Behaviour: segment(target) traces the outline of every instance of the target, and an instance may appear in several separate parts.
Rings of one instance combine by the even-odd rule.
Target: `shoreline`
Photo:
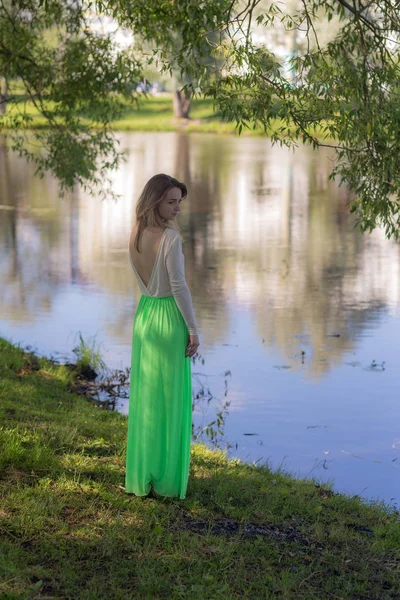
[[[187,598],[250,598],[284,597],[291,599],[332,598],[359,599],[398,598],[400,594],[400,513],[382,502],[365,504],[358,496],[349,496],[333,491],[329,485],[296,478],[284,472],[226,457],[225,451],[209,449],[203,442],[192,443],[188,490],[185,500],[174,498],[140,498],[126,494],[123,488],[124,480],[127,417],[117,412],[105,409],[71,392],[72,368],[34,355],[0,337],[0,408],[2,419],[0,430],[0,542],[5,560],[1,566],[0,595],[9,598],[126,598],[127,586],[132,597]]]
[[[193,133],[212,133],[222,135],[233,135],[237,137],[265,137],[270,138],[274,130],[281,125],[281,121],[275,120],[269,131],[265,132],[261,126],[253,129],[251,123],[248,130],[244,126],[240,136],[236,128],[235,122],[224,121],[219,113],[214,111],[212,100],[207,98],[193,98],[189,119],[178,119],[174,117],[172,107],[172,94],[161,94],[157,96],[142,97],[138,99],[137,109],[133,100],[131,104],[127,103],[125,114],[118,119],[110,122],[110,130],[115,133],[138,132],[170,132]],[[29,127],[19,129],[19,131],[45,130],[49,129],[46,119],[40,115],[36,109],[27,102],[26,112],[32,120]],[[310,130],[310,134],[321,143],[334,143],[334,139]],[[2,131],[5,135],[14,129],[4,127]],[[82,123],[90,124],[90,119],[83,116]],[[292,125],[291,129],[296,130],[296,125]],[[92,129],[96,129],[96,125],[92,125]],[[20,102],[24,101],[21,94]]]

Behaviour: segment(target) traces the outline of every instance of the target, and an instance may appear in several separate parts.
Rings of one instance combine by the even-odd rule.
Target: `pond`
[[[78,335],[95,342],[109,368],[124,369],[130,365],[132,324],[140,293],[129,264],[127,248],[137,197],[147,179],[157,172],[166,172],[186,182],[189,192],[178,221],[185,239],[184,248],[187,281],[191,290],[200,334],[199,356],[192,364],[194,390],[200,393],[192,416],[198,431],[219,416],[222,420],[220,444],[231,456],[281,469],[295,476],[333,482],[336,491],[397,505],[400,497],[400,421],[398,340],[400,336],[400,244],[386,239],[382,230],[361,235],[347,206],[349,197],[346,188],[328,179],[334,153],[328,149],[313,150],[302,146],[293,152],[264,138],[172,133],[118,133],[121,149],[126,150],[127,160],[112,177],[119,201],[103,201],[77,190],[60,199],[56,181],[49,175],[42,179],[33,176],[33,168],[12,153],[5,153],[5,139],[0,140],[0,335],[47,356],[72,358]],[[116,409],[127,414],[127,401],[121,400]],[[214,442],[203,432],[201,439],[213,446]]]

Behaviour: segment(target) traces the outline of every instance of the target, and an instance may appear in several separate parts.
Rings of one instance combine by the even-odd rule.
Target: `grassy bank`
[[[186,120],[175,119],[173,113],[172,94],[164,93],[157,96],[139,97],[139,105],[126,103],[126,108],[123,116],[119,119],[112,122],[111,126],[114,131],[177,131],[210,133],[231,134],[238,134],[235,123],[224,121],[221,114],[214,110],[212,100],[207,98],[197,98],[193,100],[190,113],[190,119]],[[19,102],[21,107],[31,118],[30,127],[43,128],[48,126],[46,119],[40,114],[32,103],[24,97],[20,83],[16,85],[14,96]],[[247,129],[243,128],[241,136],[262,136],[269,135],[283,123],[276,119],[267,134],[261,127]],[[314,137],[322,141],[323,135],[310,131]],[[16,112],[16,108],[10,105],[8,109]],[[293,124],[293,129],[297,128]],[[47,107],[51,110],[51,106]]]
[[[45,359],[38,359],[0,338],[0,598],[121,599],[153,598],[228,599],[317,599],[342,598],[356,600],[400,598],[400,515],[384,506],[368,506],[359,500],[335,493],[327,486],[304,480],[296,480],[287,474],[226,459],[224,452],[208,450],[203,444],[193,444],[188,491],[186,500],[137,498],[124,492],[125,443],[127,430],[125,416],[98,407],[82,397],[69,393],[72,372]]]

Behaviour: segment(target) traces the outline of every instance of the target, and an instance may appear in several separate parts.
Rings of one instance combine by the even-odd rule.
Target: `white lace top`
[[[169,227],[164,230],[158,249],[154,265],[147,288],[144,284],[133,263],[132,258],[129,251],[130,264],[135,274],[141,291],[143,295],[159,298],[173,295],[177,305],[188,327],[189,334],[198,334],[197,326],[193,308],[191,294],[186,282],[184,256],[182,249],[182,243],[177,232],[173,229]]]

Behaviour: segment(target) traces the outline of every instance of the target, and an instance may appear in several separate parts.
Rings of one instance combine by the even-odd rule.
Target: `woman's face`
[[[182,192],[180,188],[174,187],[169,189],[165,197],[158,206],[159,213],[162,218],[166,220],[172,220],[176,218],[180,211],[180,207],[182,200]]]

